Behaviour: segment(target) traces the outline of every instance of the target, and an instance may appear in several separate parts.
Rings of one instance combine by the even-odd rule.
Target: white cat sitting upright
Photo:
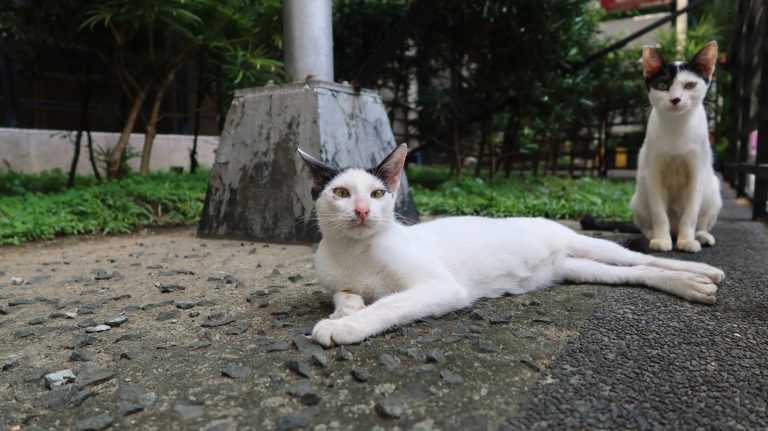
[[[650,249],[667,252],[672,249],[672,234],[677,236],[676,246],[680,251],[699,252],[702,245],[715,245],[715,239],[709,232],[716,220],[722,205],[719,183],[714,171],[707,118],[703,103],[714,70],[717,57],[717,43],[711,42],[705,46],[688,62],[666,63],[658,51],[649,47],[644,48],[642,58],[649,98],[652,108],[648,122],[645,140],[639,154],[636,191],[631,202],[635,224],[650,241]]]
[[[725,277],[723,271],[705,264],[658,258],[630,251],[613,242],[581,235],[558,223],[540,218],[513,218],[451,217],[406,227],[395,220],[394,205],[407,149],[402,143],[376,169],[336,169],[299,150],[313,177],[312,195],[316,202],[316,213],[322,236],[315,258],[315,268],[320,285],[334,290],[335,312],[316,324],[312,333],[314,340],[323,345],[356,343],[390,328],[432,315],[439,315],[469,306],[478,298],[523,293],[562,281],[619,284],[644,284],[696,302],[711,304],[715,302],[718,283]]]

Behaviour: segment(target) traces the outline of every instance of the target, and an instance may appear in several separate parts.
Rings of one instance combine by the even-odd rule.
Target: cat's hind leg
[[[568,257],[561,260],[557,268],[559,276],[568,281],[580,283],[595,283],[619,285],[624,284],[639,284],[655,288],[686,299],[690,301],[708,304],[714,303],[716,299],[717,285],[708,277],[688,272],[663,269],[656,267],[642,265],[634,266],[614,266],[588,259]]]
[[[334,313],[329,316],[330,319],[336,319],[350,315],[366,307],[363,298],[359,295],[346,290],[342,290],[335,293],[333,298],[335,307]]]
[[[701,208],[697,220],[695,238],[703,245],[713,246],[716,242],[714,236],[709,232],[715,224],[718,215],[722,207],[722,199],[719,190],[719,181],[715,176],[709,190],[705,191],[705,195],[703,198]]]
[[[613,265],[632,266],[640,265],[649,266],[675,271],[683,271],[706,276],[716,283],[721,282],[725,277],[724,272],[718,268],[702,263],[663,258],[647,255],[629,250],[616,243],[606,240],[573,233],[576,235],[568,241],[568,252],[575,257],[588,259]]]

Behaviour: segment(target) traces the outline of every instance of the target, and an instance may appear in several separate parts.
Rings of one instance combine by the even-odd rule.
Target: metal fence
[[[753,208],[753,219],[766,217],[766,206],[768,195],[768,3],[764,0],[739,0],[738,16],[730,50],[732,70],[732,85],[729,140],[729,164],[724,176],[733,185],[740,196],[746,196],[748,181],[748,173],[754,175]],[[757,139],[753,139],[756,131]]]

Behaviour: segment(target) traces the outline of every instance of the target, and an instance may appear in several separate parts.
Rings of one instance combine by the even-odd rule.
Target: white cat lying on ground
[[[314,340],[325,346],[356,343],[390,328],[432,315],[439,315],[469,306],[478,298],[523,293],[562,281],[614,284],[642,284],[697,302],[710,304],[715,302],[718,283],[724,279],[723,271],[705,264],[658,258],[630,251],[613,242],[581,235],[555,222],[539,218],[513,218],[451,217],[412,226],[401,225],[395,219],[394,204],[407,151],[405,144],[398,146],[376,169],[368,171],[361,169],[340,170],[327,165],[299,150],[313,177],[312,195],[316,202],[317,219],[323,237],[315,256],[315,268],[321,285],[334,289],[335,313],[315,325],[312,333]]]

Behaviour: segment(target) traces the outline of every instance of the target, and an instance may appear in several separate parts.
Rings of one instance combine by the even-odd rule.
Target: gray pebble
[[[120,354],[120,358],[122,359],[133,360],[137,359],[139,357],[139,353],[135,351],[125,351]]]
[[[446,360],[445,356],[441,350],[437,349],[431,349],[427,354],[426,358],[428,362],[441,363],[445,362]]]
[[[311,412],[308,410],[304,410],[296,414],[278,416],[276,423],[276,429],[279,431],[288,431],[309,426],[312,416]]]
[[[519,338],[536,338],[536,333],[527,329],[522,329],[522,328],[515,331],[515,335]]]
[[[115,343],[123,341],[133,341],[141,338],[144,336],[140,333],[127,333],[122,335],[115,340]]]
[[[46,386],[50,389],[70,383],[75,381],[75,375],[71,370],[67,369],[56,372],[47,374],[44,377],[46,382]]]
[[[302,396],[300,399],[301,404],[308,406],[312,406],[316,405],[322,400],[321,396],[315,393],[311,392]]]
[[[418,334],[416,328],[412,327],[408,326],[410,327],[405,327],[401,328],[401,332],[403,336],[408,337],[414,337]]]
[[[352,376],[355,380],[359,382],[366,382],[369,380],[370,376],[369,372],[366,369],[362,368],[356,368],[351,371]]]
[[[519,359],[521,363],[522,363],[530,368],[534,371],[538,372],[542,371],[542,369],[541,365],[530,357],[528,356],[523,356]]]
[[[94,326],[90,326],[84,329],[88,333],[94,333],[107,331],[111,329],[112,328],[108,325],[98,325]]]
[[[186,288],[187,287],[177,284],[161,284],[157,283],[156,286],[162,294],[163,293],[169,293],[177,291],[185,290]]]
[[[306,379],[301,379],[288,387],[287,392],[292,396],[297,397],[301,397],[305,395],[314,391],[314,387],[310,381]]]
[[[434,371],[435,367],[431,364],[424,364],[413,368],[414,372],[419,373],[424,373]]]
[[[79,373],[79,387],[82,388],[103,383],[112,379],[116,376],[116,372],[106,369],[102,369],[96,368],[83,373]]]
[[[78,396],[78,385],[70,384],[57,387],[50,391],[45,393],[39,397],[33,402],[33,406],[37,408],[46,408],[51,409],[63,406],[72,402]]]
[[[129,402],[118,402],[116,405],[116,411],[119,416],[125,416],[142,411],[145,408],[142,405]]]
[[[206,348],[212,345],[212,342],[208,340],[199,340],[187,346],[187,349],[191,351],[197,350],[201,349]]]
[[[321,353],[313,353],[311,356],[310,360],[311,364],[324,368],[328,366],[329,364],[329,360],[325,354]]]
[[[244,333],[251,327],[251,323],[249,321],[238,326],[230,328],[225,331],[225,334],[230,335],[240,335]]]
[[[243,378],[251,374],[251,369],[247,367],[241,366],[231,366],[226,368],[221,371],[222,375],[229,377],[233,379],[238,379]]]
[[[174,302],[174,306],[177,308],[184,310],[190,309],[196,306],[197,305],[197,301],[191,300],[180,300]]]
[[[108,325],[111,327],[118,327],[120,326],[128,320],[127,317],[123,316],[118,316],[113,318],[112,318],[105,321],[104,324]]]
[[[26,322],[30,325],[39,325],[45,323],[45,318],[43,317],[38,317]]]
[[[337,352],[336,359],[339,361],[347,361],[352,359],[352,355],[350,351],[348,350],[343,346],[341,346]]]
[[[33,299],[19,298],[8,299],[8,306],[12,307],[15,306],[33,304],[37,301],[31,300]]]
[[[396,419],[401,417],[404,413],[404,405],[403,400],[396,396],[388,396],[378,400],[375,406],[375,410],[381,417],[389,419]]]
[[[202,416],[205,412],[202,406],[198,405],[190,404],[178,404],[173,407],[174,412],[178,414],[181,420],[186,421],[193,420]]]
[[[158,314],[155,320],[158,321],[165,321],[177,318],[181,315],[180,311],[176,309],[165,311],[164,311]]]
[[[423,360],[425,356],[421,349],[417,348],[408,348],[403,350],[403,353],[408,357],[415,360],[419,361]]]
[[[140,385],[122,385],[116,393],[117,399],[122,401],[141,405],[146,408],[154,404],[157,398],[155,393]]]
[[[72,427],[72,431],[99,431],[105,429],[109,427],[113,424],[113,419],[110,414],[105,412],[97,416],[89,418],[79,421]]]
[[[85,362],[90,361],[96,358],[96,355],[92,352],[82,347],[75,347],[69,357],[69,361],[78,361]]]
[[[31,336],[35,334],[35,329],[29,328],[23,328],[15,331],[14,330],[14,335],[18,338],[26,338]]]
[[[216,327],[226,325],[232,323],[236,321],[236,319],[218,315],[209,316],[207,320],[201,324],[201,327]]]
[[[440,339],[440,336],[436,334],[429,334],[419,337],[418,337],[416,341],[423,344],[430,343],[434,342]]]
[[[285,362],[285,367],[303,377],[310,378],[312,377],[311,371],[308,367],[301,362],[296,360],[289,360]]]
[[[290,349],[291,348],[291,344],[287,342],[283,341],[275,341],[270,344],[267,348],[267,352],[285,351]]]
[[[448,370],[444,370],[439,373],[441,377],[446,383],[454,385],[463,383],[463,377],[458,374]]]
[[[499,351],[498,347],[492,342],[488,340],[479,340],[478,345],[479,352],[480,351],[486,353],[494,353]]]
[[[14,359],[4,362],[2,366],[2,371],[9,371],[19,366],[19,360],[14,358]]]

